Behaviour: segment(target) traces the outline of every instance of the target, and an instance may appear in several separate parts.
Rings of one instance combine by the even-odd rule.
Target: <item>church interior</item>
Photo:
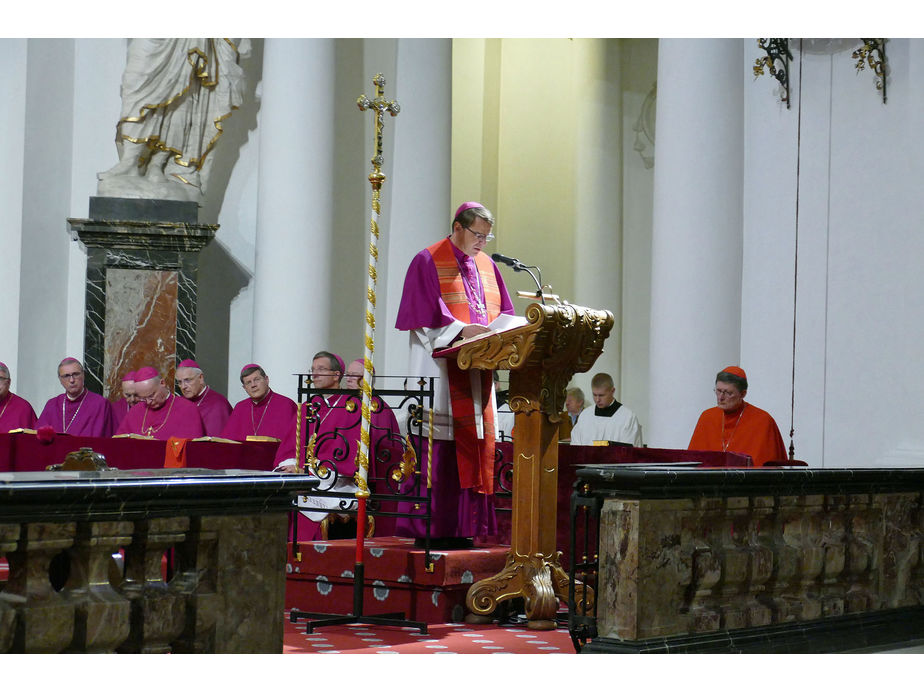
[[[924,39],[789,39],[782,55],[757,38],[255,38],[240,55],[241,103],[222,124],[198,202],[197,224],[216,227],[198,257],[194,353],[163,353],[165,373],[183,358],[193,358],[232,404],[246,398],[238,378],[244,364],[262,364],[275,390],[293,399],[316,351],[329,350],[349,361],[364,356],[374,121],[357,107],[357,97],[374,94],[373,75],[385,75],[385,96],[401,106],[383,127],[374,352],[377,383],[408,384],[408,336],[394,328],[406,270],[415,252],[449,235],[453,210],[465,200],[480,200],[498,220],[485,252],[505,254],[541,271],[541,283],[565,303],[612,312],[613,327],[592,367],[569,381],[589,395],[594,373],[611,374],[617,399],[636,412],[647,448],[685,450],[700,412],[714,405],[714,374],[731,364],[747,370],[747,400],[772,414],[792,455],[811,470],[913,470],[924,467],[922,321],[915,319],[924,282],[914,260],[924,252],[921,115],[924,110]],[[118,162],[116,135],[128,38],[2,38],[0,43],[2,206],[6,211],[0,230],[8,292],[0,307],[0,358],[11,370],[11,390],[35,404],[61,392],[54,369],[64,356],[86,354],[88,251],[71,230],[91,215],[91,199],[100,197],[100,174]],[[511,294],[536,292],[530,274],[500,267]],[[513,298],[518,315],[535,299]]]

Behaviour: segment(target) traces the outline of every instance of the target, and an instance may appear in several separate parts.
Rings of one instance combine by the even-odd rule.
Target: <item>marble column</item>
[[[260,124],[259,180],[254,281],[253,336],[253,361],[263,366],[270,378],[273,389],[294,398],[297,383],[290,375],[310,367],[312,353],[329,347],[332,300],[330,286],[333,263],[332,252],[335,236],[333,220],[334,170],[335,42],[331,39],[266,39],[265,44]]]
[[[90,219],[67,219],[72,236],[87,252],[84,362],[87,388],[115,400],[121,396],[121,375],[145,365],[156,367],[171,384],[176,363],[185,358],[194,358],[196,353],[196,328],[198,253],[215,235],[218,225],[197,225],[197,204],[158,200],[135,200],[93,197],[90,201]]]
[[[654,447],[686,448],[699,413],[716,402],[712,394],[715,374],[727,365],[737,364],[740,353],[743,191],[743,86],[745,82],[743,44],[741,39],[661,39],[658,49],[657,156],[654,179],[650,353],[650,420],[645,442]]]

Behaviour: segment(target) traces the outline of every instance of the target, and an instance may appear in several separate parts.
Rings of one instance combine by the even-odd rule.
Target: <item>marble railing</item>
[[[29,653],[88,652],[149,653],[253,652],[280,653],[282,648],[287,526],[294,496],[312,489],[317,482],[305,476],[233,471],[163,469],[150,471],[56,472],[0,474],[0,553],[9,564],[7,582],[0,582],[0,652]],[[170,554],[170,581],[165,581],[165,558]]]
[[[590,467],[578,471],[578,494],[596,495],[601,507],[595,634],[589,651],[843,651],[924,638],[924,513],[922,509],[923,469],[777,469],[720,470],[610,467]]]

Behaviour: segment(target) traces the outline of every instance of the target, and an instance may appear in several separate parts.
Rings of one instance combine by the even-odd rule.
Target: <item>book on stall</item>
[[[18,428],[7,431],[9,433],[25,433],[34,435],[38,432],[34,429],[22,428]]]
[[[126,433],[122,434],[113,435],[112,438],[126,438],[146,440],[151,440],[155,439],[154,436],[147,436],[135,433]]]
[[[282,442],[279,438],[268,436],[264,436],[250,435],[246,437],[246,442]]]

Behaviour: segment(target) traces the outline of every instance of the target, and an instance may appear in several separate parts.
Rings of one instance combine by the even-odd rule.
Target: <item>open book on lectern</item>
[[[442,349],[435,350],[432,354],[434,358],[443,358],[455,355],[461,347],[486,339],[494,335],[513,330],[527,324],[526,318],[522,316],[502,314],[486,326],[489,331],[470,337],[461,339]]]

